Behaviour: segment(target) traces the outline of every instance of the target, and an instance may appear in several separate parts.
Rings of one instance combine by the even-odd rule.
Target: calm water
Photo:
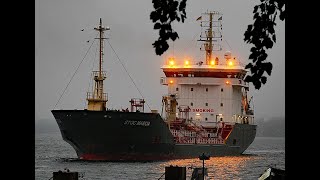
[[[107,180],[111,180],[115,179],[120,180],[142,180],[140,179],[156,180],[160,178],[164,179],[165,166],[175,165],[188,167],[197,166],[202,167],[202,162],[198,159],[173,160],[169,161],[139,163],[133,162],[129,163],[109,162],[96,162],[76,161],[71,159],[76,158],[76,153],[69,144],[63,141],[59,132],[55,133],[40,133],[35,135],[35,180],[49,180],[52,176],[52,172],[62,170],[67,167],[70,171],[76,171],[82,174],[84,177],[79,179],[95,180],[99,179]],[[268,166],[272,165],[285,170],[285,138],[263,137],[257,137],[251,145],[245,152],[244,155],[235,157],[214,157],[209,160],[205,161],[205,166],[208,167],[209,175],[210,179],[221,180],[232,179],[257,180],[260,175]],[[187,168],[187,179],[190,179],[193,170]]]

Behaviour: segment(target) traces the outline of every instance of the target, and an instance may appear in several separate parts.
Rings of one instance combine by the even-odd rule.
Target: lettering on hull
[[[214,112],[214,110],[212,109],[198,108],[194,108],[196,109],[191,109],[192,112]]]
[[[130,120],[126,120],[124,123],[124,125],[139,126],[150,126],[150,122],[148,121],[138,121]]]

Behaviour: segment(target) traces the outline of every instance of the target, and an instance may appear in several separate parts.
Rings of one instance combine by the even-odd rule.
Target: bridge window
[[[208,119],[206,116],[205,120],[207,121]]]
[[[191,101],[191,106],[193,106],[193,103]]]
[[[208,106],[208,103],[205,103],[206,106]]]
[[[191,91],[193,91],[193,88],[191,88]]]
[[[223,92],[223,88],[221,88],[221,92]]]
[[[179,88],[177,86],[176,91],[179,91]]]
[[[206,88],[206,92],[208,92],[208,88]]]
[[[221,103],[220,106],[223,107],[223,103]]]

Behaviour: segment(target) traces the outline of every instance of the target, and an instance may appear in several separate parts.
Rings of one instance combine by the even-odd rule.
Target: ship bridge
[[[174,118],[179,118],[179,106],[189,107],[189,112],[188,117],[194,122],[205,126],[209,126],[215,124],[221,120],[225,122],[252,123],[253,121],[253,117],[249,117],[247,110],[247,95],[246,93],[249,89],[249,84],[243,80],[247,72],[247,71],[235,57],[231,57],[231,52],[226,52],[224,57],[219,63],[219,58],[217,57],[208,64],[205,64],[201,61],[194,61],[192,62],[188,60],[180,61],[170,57],[161,68],[166,76],[160,78],[160,84],[168,86],[168,96],[174,97],[176,100],[176,105],[174,110],[171,110],[171,116],[172,118],[172,112],[176,113]]]
[[[230,76],[242,79],[247,72],[242,66],[238,65],[202,65],[198,61],[198,63],[191,65],[182,64],[178,65],[169,65],[171,64],[163,65],[162,68],[161,68],[167,77],[211,77],[222,78],[226,78]]]
[[[247,72],[248,72],[235,57],[231,59],[231,54],[228,50],[225,55],[226,59],[224,61],[219,63],[218,57],[216,57],[214,61],[213,59],[210,64],[205,64],[201,61],[197,62],[193,62],[193,63],[186,59],[182,64],[181,61],[177,61],[173,58],[169,58],[166,62],[166,64],[161,67],[166,77],[161,77],[160,82],[164,85],[173,84],[173,79],[179,78],[179,84],[193,84],[193,83],[205,85],[206,84],[220,84],[223,82],[228,83],[234,86],[240,86],[244,87],[249,88],[248,84],[243,80]]]
[[[221,121],[239,123],[253,123],[253,111],[251,111],[248,104],[247,93],[249,86],[244,80],[247,71],[242,65],[237,57],[232,55],[230,51],[225,51],[223,55],[221,43],[222,41],[222,15],[218,12],[207,12],[202,14],[197,20],[201,20],[200,24],[201,28],[200,40],[201,44],[200,50],[205,52],[205,57],[198,60],[189,60],[192,58],[178,59],[172,56],[165,60],[165,64],[160,68],[163,70],[165,77],[161,77],[160,84],[168,86],[168,93],[163,98],[163,102],[166,112],[166,119],[169,123],[177,119],[183,119],[179,114],[185,114],[188,120],[203,126],[208,126],[216,124]],[[188,111],[181,113],[181,109],[188,109]]]

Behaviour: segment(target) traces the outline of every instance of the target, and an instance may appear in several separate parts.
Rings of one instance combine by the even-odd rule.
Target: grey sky
[[[225,46],[227,50],[238,56],[242,62],[246,63],[252,47],[244,42],[244,34],[248,24],[253,23],[253,7],[261,1],[243,0],[187,0],[187,18],[185,23],[174,23],[173,27],[179,34],[180,38],[174,42],[170,42],[170,49],[162,56],[156,56],[152,44],[158,37],[158,31],[153,30],[153,24],[149,18],[150,13],[153,9],[151,0],[138,0],[134,1],[118,0],[36,0],[35,9],[35,119],[54,119],[50,111],[53,108],[77,67],[83,58],[92,41],[96,34],[93,28],[97,26],[101,17],[105,26],[109,26],[112,30],[108,33],[109,41],[146,99],[151,108],[161,110],[161,96],[166,93],[166,86],[160,85],[160,77],[164,76],[160,68],[168,56],[173,53],[182,56],[186,55],[197,58],[204,52],[198,52],[200,46],[197,42],[201,28],[196,20],[204,11],[220,11],[223,15],[223,38],[232,47]],[[267,60],[273,63],[273,69],[271,77],[267,79],[267,84],[262,86],[261,90],[256,90],[251,86],[254,97],[254,107],[257,118],[263,117],[267,119],[275,116],[284,116],[285,106],[285,68],[284,64],[285,58],[285,24],[278,19],[276,28],[277,42],[272,49],[267,51],[268,55]],[[141,97],[109,46],[108,42],[105,42],[104,68],[108,77],[105,82],[105,89],[109,95],[108,108],[124,108],[129,107],[129,100],[133,97]],[[89,89],[90,75],[95,55],[94,51],[90,51],[84,60],[56,109],[84,109],[86,104],[86,93]]]

